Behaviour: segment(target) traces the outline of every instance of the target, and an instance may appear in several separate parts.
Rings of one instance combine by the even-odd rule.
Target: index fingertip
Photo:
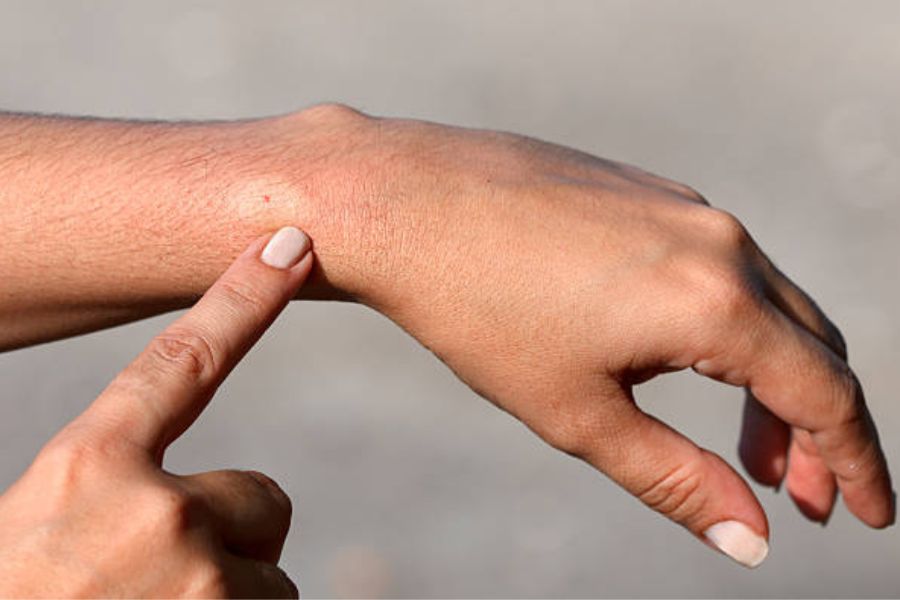
[[[301,230],[292,226],[287,226],[280,229],[271,237],[260,255],[260,260],[269,266],[282,270],[291,268],[303,258],[310,249],[311,243],[309,236]]]

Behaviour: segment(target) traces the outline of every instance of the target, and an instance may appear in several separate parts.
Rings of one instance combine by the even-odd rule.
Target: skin
[[[685,368],[748,391],[740,455],[749,475],[765,485],[785,484],[804,516],[825,523],[840,492],[849,511],[872,528],[893,524],[895,512],[890,475],[859,383],[848,365],[842,336],[813,301],[773,265],[734,216],[713,208],[693,189],[628,166],[521,136],[402,120],[373,118],[341,106],[321,106],[282,117],[243,122],[171,125],[8,116],[0,122],[0,207],[5,215],[0,261],[7,275],[0,297],[0,345],[11,348],[92,330],[188,305],[206,289],[245,243],[261,233],[287,223],[302,227],[314,240],[317,264],[299,297],[357,301],[384,313],[428,347],[477,392],[518,419],[553,447],[588,462],[652,508],[702,538],[710,525],[736,519],[766,539],[769,528],[762,507],[742,477],[722,459],[642,412],[634,402],[634,386],[660,374]],[[37,290],[31,273],[45,273]]]
[[[291,501],[273,480],[258,472],[216,471],[178,477],[162,469],[163,451],[195,420],[228,373],[277,316],[309,274],[313,257],[309,253],[295,266],[281,271],[261,263],[258,256],[269,235],[256,240],[188,313],[160,334],[109,386],[87,410],[47,443],[26,473],[0,499],[0,597],[298,597],[297,588],[277,565],[291,519]]]
[[[774,266],[733,216],[711,207],[695,190],[630,167],[513,135],[450,129],[423,123],[377,121],[368,125],[390,139],[400,167],[376,163],[371,172],[391,174],[380,183],[401,215],[416,214],[417,228],[404,228],[388,273],[394,285],[381,287],[367,300],[427,345],[476,391],[522,421],[551,445],[590,463],[650,506],[700,536],[712,524],[734,518],[767,538],[766,514],[743,479],[722,460],[641,411],[634,403],[633,387],[661,373],[690,368],[703,375],[749,390],[740,454],[751,476],[773,486],[783,481],[804,515],[824,523],[833,509],[837,488],[851,512],[868,525],[882,528],[895,520],[890,478],[859,383],[848,366],[842,335],[811,299]],[[432,201],[426,214],[415,213],[423,195]],[[437,180],[443,194],[432,193]]]

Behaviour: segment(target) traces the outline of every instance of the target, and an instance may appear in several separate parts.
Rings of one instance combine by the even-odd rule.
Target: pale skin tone
[[[0,248],[5,281],[0,293],[0,347],[8,349],[97,329],[193,304],[251,239],[288,223],[304,229],[313,240],[316,264],[299,297],[358,301],[384,313],[426,345],[478,393],[516,417],[552,446],[588,462],[641,500],[707,542],[721,544],[721,523],[740,523],[750,538],[768,539],[765,512],[743,478],[723,460],[642,412],[633,401],[634,386],[659,374],[684,368],[749,391],[739,454],[749,475],[766,486],[784,484],[804,516],[826,522],[839,492],[849,510],[868,526],[885,527],[895,520],[891,481],[859,383],[847,364],[843,337],[812,300],[771,263],[735,218],[712,207],[692,189],[634,168],[520,136],[409,121],[373,118],[339,106],[320,106],[283,117],[233,123],[151,124],[0,116],[0,206],[5,243]],[[765,554],[752,544],[728,552],[746,564],[756,564]]]
[[[261,473],[230,470],[178,476],[162,470],[164,451],[195,420],[224,378],[294,295],[311,270],[312,256],[308,250],[288,268],[274,268],[259,260],[267,235],[253,243],[190,311],[160,334],[108,387],[87,410],[47,443],[25,474],[0,499],[0,597],[297,597],[297,588],[277,565],[291,518],[291,502],[278,485]]]

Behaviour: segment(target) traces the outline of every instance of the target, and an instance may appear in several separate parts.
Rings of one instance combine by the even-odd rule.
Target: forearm
[[[0,293],[0,349],[7,349],[87,331],[190,305],[216,278],[251,238],[286,224],[305,228],[314,239],[321,264],[306,296],[325,297],[356,293],[350,278],[359,268],[346,245],[353,236],[347,229],[350,198],[339,197],[325,181],[346,177],[331,156],[350,152],[347,125],[333,126],[332,121],[347,120],[342,110],[321,107],[298,115],[257,121],[174,124],[0,115],[0,236],[0,270],[4,280]]]

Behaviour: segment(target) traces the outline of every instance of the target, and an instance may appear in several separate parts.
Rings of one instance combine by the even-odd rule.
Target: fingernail
[[[744,524],[738,521],[730,520],[714,524],[705,531],[703,535],[709,542],[723,553],[744,566],[753,568],[761,564],[768,554],[768,544],[764,538],[760,536]]]
[[[304,232],[294,227],[289,226],[281,229],[274,234],[263,250],[260,257],[261,261],[270,266],[280,269],[287,269],[295,265],[306,253],[310,246],[309,238]]]

